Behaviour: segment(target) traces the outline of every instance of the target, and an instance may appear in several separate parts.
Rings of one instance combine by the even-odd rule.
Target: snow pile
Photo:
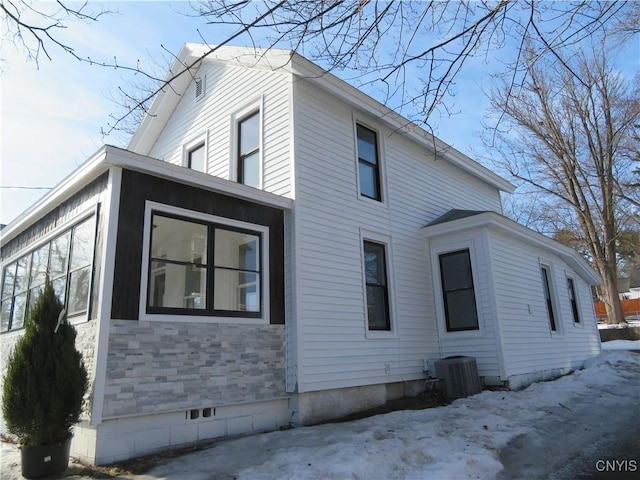
[[[522,391],[485,391],[471,398],[457,400],[449,406],[416,411],[400,411],[347,423],[328,424],[257,435],[223,442],[209,449],[186,456],[157,467],[141,479],[169,479],[234,478],[245,480],[300,479],[416,479],[494,479],[504,468],[500,455],[507,449],[522,457],[531,454],[531,449],[508,448],[524,438],[532,438],[544,448],[536,467],[553,472],[566,467],[567,459],[577,455],[571,448],[580,451],[628,425],[630,420],[622,418],[616,427],[611,420],[602,423],[602,413],[608,408],[622,410],[637,403],[640,372],[639,356],[629,352],[616,351],[605,353],[588,361],[584,369],[554,381],[535,384]],[[565,438],[569,434],[576,435],[583,443]]]
[[[640,392],[640,354],[615,349],[588,360],[583,369],[554,381],[538,383],[520,391],[485,391],[473,397],[457,400],[449,406],[416,411],[399,411],[351,422],[320,425],[221,441],[210,448],[166,460],[144,475],[125,477],[140,480],[200,480],[204,479],[271,480],[292,479],[353,480],[434,479],[438,480],[544,478],[563,480],[589,477],[597,461],[602,458],[637,459],[638,403]],[[8,480],[20,479],[19,454],[14,445],[2,444],[0,478]],[[73,475],[74,480],[89,478]]]
[[[636,350],[640,351],[640,340],[611,340],[606,342],[602,342],[602,349],[607,351],[612,350]]]

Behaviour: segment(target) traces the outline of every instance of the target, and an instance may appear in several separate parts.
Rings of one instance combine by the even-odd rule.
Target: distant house
[[[617,281],[619,294],[621,300],[637,299],[640,298],[640,269],[632,270],[628,277],[620,278],[619,277]]]
[[[518,387],[570,371],[601,351],[590,290],[600,279],[576,252],[502,216],[500,193],[514,191],[510,183],[302,57],[287,51],[222,47],[158,95],[126,150],[106,145],[2,232],[2,369],[47,271],[74,324],[92,379],[88,410],[75,435],[71,453],[88,461],[103,464],[199,440],[308,424],[380,405],[390,399],[419,391],[435,360],[456,355],[474,357],[483,384]],[[187,43],[176,58],[176,69],[199,58],[208,47]]]

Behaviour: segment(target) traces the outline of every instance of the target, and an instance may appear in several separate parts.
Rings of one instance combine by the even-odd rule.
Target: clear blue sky
[[[105,143],[126,147],[128,136],[115,134],[103,137],[100,132],[106,128],[116,108],[111,98],[117,95],[118,87],[128,88],[122,71],[83,64],[57,48],[51,47],[52,62],[41,55],[39,65],[27,61],[24,52],[5,41],[2,46],[0,138],[0,185],[18,187],[51,187],[57,184]],[[112,62],[115,55],[119,63],[133,65],[139,60],[145,68],[158,64],[167,65],[171,53],[176,54],[184,42],[201,42],[200,30],[210,44],[220,43],[235,31],[205,24],[204,19],[182,15],[176,12],[191,12],[188,2],[121,2],[102,3],[115,14],[102,16],[97,23],[74,22],[69,24],[62,37],[65,42],[75,47],[78,55],[100,61]],[[483,114],[488,106],[481,89],[490,86],[489,72],[495,69],[479,60],[475,60],[463,70],[456,87],[457,95],[452,101],[452,110],[460,112],[451,119],[431,118],[435,132],[441,139],[473,157],[473,149],[482,148],[478,139]],[[9,223],[47,191],[3,187],[0,191],[0,223]],[[129,76],[129,81],[139,82],[143,79]],[[242,45],[247,39],[234,41],[234,45]],[[98,8],[98,4],[91,2],[89,8]],[[639,62],[635,57],[633,64],[636,70]]]

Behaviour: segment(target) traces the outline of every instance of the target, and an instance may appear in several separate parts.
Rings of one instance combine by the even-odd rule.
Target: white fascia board
[[[162,131],[166,122],[175,109],[191,81],[194,74],[200,66],[200,62],[195,61],[199,58],[193,55],[189,44],[185,44],[180,51],[165,77],[165,85],[157,94],[131,139],[127,147],[130,151],[142,154],[148,154]]]
[[[188,185],[256,203],[263,205],[287,210],[292,208],[293,203],[292,199],[204,173],[139,154],[108,145],[106,151],[105,164],[109,166],[115,166],[167,179],[181,184]]]
[[[137,171],[168,179],[172,181],[224,194],[263,205],[283,209],[292,209],[293,200],[268,192],[172,164],[153,158],[137,154],[114,146],[105,145],[16,219],[0,231],[0,244],[5,244],[27,228],[31,224],[43,217],[103,173],[113,166]]]
[[[219,46],[191,43],[187,43],[184,48],[188,49],[192,61],[200,58],[209,63],[219,64],[229,66],[264,69],[272,71],[282,70],[291,73],[291,63],[294,53],[289,50],[270,48]]]
[[[168,120],[186,91],[195,74],[203,62],[212,63],[228,66],[265,69],[273,71],[280,70],[290,73],[290,67],[292,55],[292,51],[277,49],[266,49],[243,47],[220,46],[192,43],[185,43],[177,56],[165,78],[165,83],[170,82],[159,91],[127,146],[127,150],[144,155],[148,155]]]
[[[292,73],[314,82],[335,96],[376,118],[386,123],[396,132],[404,135],[458,167],[498,189],[507,193],[513,193],[517,187],[510,182],[426,131],[417,125],[356,88],[301,56],[294,53],[291,62]]]
[[[283,71],[313,81],[337,97],[374,117],[386,122],[395,131],[405,135],[456,166],[500,190],[512,194],[516,187],[506,180],[427,132],[417,125],[305,58],[289,50],[224,46],[220,47],[193,43],[187,43],[182,48],[166,77],[165,82],[189,66],[191,73],[183,73],[159,92],[126,149],[140,154],[147,155],[160,134],[166,122],[189,85],[193,74],[199,67],[202,59],[207,62],[216,63],[223,65]]]
[[[107,146],[103,146],[95,153],[48,192],[26,210],[18,217],[4,228],[0,233],[0,244],[4,244],[12,239],[18,234],[22,232],[28,225],[40,219],[97,177],[107,169],[102,165],[106,155]]]
[[[494,212],[486,212],[480,214],[431,226],[422,227],[422,231],[427,238],[439,237],[450,234],[487,227],[501,231],[523,242],[532,245],[559,256],[587,282],[592,285],[597,285],[601,279],[595,271],[577,251]]]

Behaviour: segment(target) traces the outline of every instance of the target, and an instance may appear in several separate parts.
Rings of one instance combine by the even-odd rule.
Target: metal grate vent
[[[475,358],[463,356],[453,356],[435,362],[436,377],[440,380],[443,387],[444,394],[447,399],[451,399],[467,397],[481,392],[481,386],[476,364]]]
[[[198,99],[203,97],[205,92],[205,81],[206,77],[196,77],[195,80],[195,98]]]

